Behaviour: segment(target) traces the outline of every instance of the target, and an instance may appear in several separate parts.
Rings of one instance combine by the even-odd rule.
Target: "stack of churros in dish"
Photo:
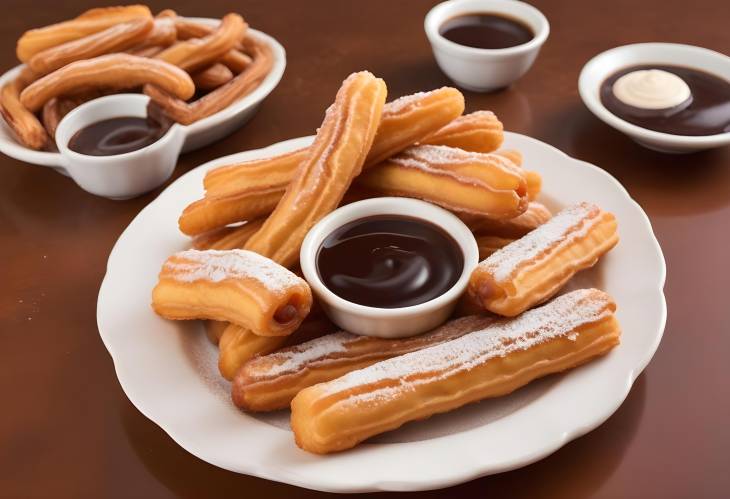
[[[449,87],[387,100],[385,83],[366,71],[347,77],[330,106],[311,146],[273,157],[224,166],[208,171],[204,180],[205,195],[185,208],[179,219],[179,229],[191,237],[191,248],[171,256],[163,265],[152,297],[154,310],[167,319],[205,319],[209,338],[218,345],[220,374],[232,381],[232,400],[244,411],[269,411],[292,407],[291,424],[297,445],[307,451],[323,454],[347,449],[374,435],[478,400],[507,394],[537,378],[573,368],[608,352],[619,343],[620,329],[615,316],[616,305],[607,293],[594,288],[558,293],[574,274],[593,265],[618,242],[616,217],[590,202],[575,203],[554,214],[538,201],[543,179],[524,166],[521,152],[502,149],[503,126],[494,114],[485,110],[464,114],[463,94]],[[404,196],[428,201],[456,214],[474,234],[482,260],[474,271],[457,312],[443,325],[417,336],[395,339],[361,336],[337,329],[327,320],[299,272],[299,250],[308,231],[327,214],[350,201],[379,196]]]
[[[253,91],[269,72],[273,64],[271,47],[249,33],[247,24],[238,13],[226,14],[215,27],[178,16],[173,10],[165,10],[154,16],[145,5],[94,8],[71,20],[28,31],[17,42],[17,56],[24,65],[16,78],[0,90],[0,109],[6,122],[22,145],[36,150],[53,149],[56,126],[66,113],[86,101],[110,93],[139,90],[150,96],[154,113],[163,114],[170,120],[187,125],[218,112]]]

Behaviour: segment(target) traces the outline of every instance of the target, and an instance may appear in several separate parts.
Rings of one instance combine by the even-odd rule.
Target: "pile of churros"
[[[6,122],[23,145],[36,150],[53,149],[55,130],[60,120],[71,110],[90,99],[115,92],[140,90],[149,95],[156,109],[175,122],[187,125],[218,112],[253,91],[270,71],[273,61],[271,46],[248,34],[248,25],[238,13],[224,15],[217,27],[189,20],[168,9],[154,16],[144,4],[91,9],[71,20],[28,31],[17,41],[17,56],[24,65],[16,78],[0,90],[0,109]]]
[[[538,199],[542,181],[540,175],[523,167],[520,151],[502,150],[503,126],[492,112],[479,111],[464,115],[464,98],[456,88],[443,88],[402,97],[386,103],[386,84],[368,72],[359,72],[345,79],[311,146],[282,155],[220,167],[205,174],[205,196],[186,207],[179,219],[180,230],[192,237],[192,248],[173,255],[164,264],[152,297],[154,311],[167,319],[206,319],[208,335],[219,347],[220,374],[232,381],[233,402],[245,411],[269,411],[291,407],[291,424],[297,444],[304,450],[322,454],[348,449],[377,434],[482,399],[507,394],[542,376],[572,368],[608,352],[619,343],[620,329],[614,314],[616,305],[604,291],[583,288],[554,298],[576,272],[591,267],[618,242],[616,217],[589,202],[574,204],[553,215]],[[320,310],[306,282],[298,276],[299,250],[308,229],[340,205],[359,199],[384,195],[412,197],[434,203],[458,215],[476,235],[482,261],[474,271],[456,314],[442,326],[418,336],[402,339],[382,339],[337,331]]]

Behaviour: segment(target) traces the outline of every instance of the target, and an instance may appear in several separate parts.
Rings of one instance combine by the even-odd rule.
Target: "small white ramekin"
[[[95,156],[80,154],[68,148],[68,144],[74,133],[95,122],[118,117],[146,117],[149,98],[142,94],[116,94],[92,100],[79,106],[66,115],[59,124],[56,131],[56,142],[61,158],[61,163],[74,181],[85,190],[93,194],[114,199],[126,199],[140,195],[161,185],[172,175],[185,139],[184,128],[174,123],[165,134],[152,144],[135,151],[111,156]]]
[[[356,334],[389,338],[406,337],[421,333],[442,324],[451,314],[459,298],[465,290],[470,276],[478,261],[478,248],[473,235],[464,223],[448,211],[429,203],[413,199],[393,197],[380,197],[357,202],[339,208],[324,218],[309,231],[303,243],[300,254],[300,262],[303,273],[327,314],[334,323],[345,330]],[[439,226],[452,236],[462,250],[464,258],[464,267],[458,281],[442,295],[421,304],[405,307],[388,309],[365,306],[345,300],[328,289],[321,280],[316,264],[318,252],[324,239],[336,229],[351,221],[375,215],[400,215],[423,219]]]
[[[488,92],[508,86],[527,72],[535,60],[541,47],[549,35],[550,27],[546,18],[538,9],[526,3],[515,0],[450,0],[437,5],[427,14],[424,24],[425,31],[437,62],[442,71],[459,86],[468,90],[479,92]],[[535,35],[533,39],[522,45],[501,49],[482,49],[460,45],[444,38],[439,31],[442,24],[450,18],[471,13],[491,13],[500,14],[520,20],[530,27]]]
[[[672,153],[688,153],[721,146],[730,145],[730,132],[720,134],[703,136],[688,136],[667,134],[643,128],[628,122],[611,113],[601,102],[600,89],[603,82],[617,71],[631,66],[652,64],[663,65],[679,65],[698,69],[730,81],[730,57],[708,49],[689,45],[669,43],[640,43],[613,48],[594,57],[583,68],[579,77],[579,90],[582,100],[591,112],[608,125],[628,136],[640,145],[656,151]]]

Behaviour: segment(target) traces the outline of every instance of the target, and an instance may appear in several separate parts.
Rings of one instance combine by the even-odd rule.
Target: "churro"
[[[221,63],[215,63],[201,70],[196,72],[191,75],[197,90],[208,91],[213,90],[229,82],[234,76],[230,69],[225,65]]]
[[[499,148],[504,140],[503,125],[491,111],[477,111],[458,117],[443,127],[420,141],[421,144],[432,145],[442,145],[459,148],[469,151],[487,153],[492,152]]]
[[[166,61],[190,72],[203,68],[215,62],[230,50],[234,48],[244,35],[247,25],[240,15],[230,12],[223,17],[218,27],[205,37],[178,42],[156,56],[158,59]]]
[[[36,112],[49,100],[55,97],[98,88],[111,89],[122,89],[138,87],[149,82],[183,99],[187,99],[193,96],[195,89],[193,82],[186,72],[166,62],[120,53],[116,53],[74,62],[47,75],[32,83],[21,92],[20,101],[29,111]]]
[[[380,361],[449,341],[489,325],[494,319],[484,316],[472,316],[456,319],[422,335],[401,339],[386,339],[374,337],[360,336],[341,331],[266,355],[252,358],[239,370],[233,382],[232,397],[236,406],[249,411],[268,411],[286,408],[297,393],[306,387],[332,380],[352,371],[366,367]]]
[[[477,236],[485,235],[492,236],[497,236],[503,238],[517,239],[525,235],[535,229],[549,220],[552,216],[551,212],[542,204],[538,202],[533,201],[528,203],[526,211],[516,217],[506,220],[499,221],[477,216],[461,216],[462,219]]]
[[[88,36],[46,49],[32,57],[28,63],[29,67],[38,74],[47,74],[70,63],[81,60],[89,59],[106,54],[123,51],[141,43],[151,31],[154,24],[152,19],[144,17],[117,24],[97,33]]]
[[[232,322],[264,336],[284,336],[294,331],[310,311],[312,300],[311,290],[305,281],[283,267],[264,257],[251,251],[235,250],[222,251],[214,250],[201,251],[189,250],[174,254],[164,263],[152,295],[152,305],[156,313],[168,319],[208,319]]]
[[[0,112],[8,125],[14,134],[22,144],[32,149],[39,150],[43,149],[49,145],[50,141],[48,134],[38,118],[21,103],[20,95],[25,86],[24,82],[20,77],[4,85],[0,92]]]
[[[359,174],[373,142],[387,94],[385,83],[368,72],[351,74],[343,83],[334,102],[330,107],[304,162],[300,165],[295,177],[289,185],[284,195],[261,229],[248,240],[245,248],[266,255],[285,266],[296,264],[301,243],[310,228],[339,204],[355,176]]]
[[[563,210],[550,220],[523,237],[497,251],[480,263],[471,275],[468,291],[486,310],[505,316],[514,316],[550,298],[578,271],[591,267],[618,242],[617,225],[614,215],[588,203],[579,203]]]
[[[298,446],[310,452],[321,454],[345,450],[372,436],[397,428],[407,422],[426,418],[434,414],[446,412],[482,399],[506,395],[540,377],[571,369],[608,352],[620,342],[620,327],[614,315],[615,305],[606,293],[593,289],[575,291],[557,298],[547,305],[527,312],[518,318],[501,321],[448,342],[381,362],[345,375],[335,380],[305,388],[292,401],[291,426]]]
[[[472,214],[491,219],[502,220],[512,218],[524,212],[527,206],[526,185],[523,170],[499,155],[469,152],[446,146],[421,145],[412,147],[372,168],[358,178],[358,183],[383,194],[419,198],[458,212]]]
[[[479,259],[482,260],[488,257],[500,249],[515,241],[513,239],[490,235],[475,236],[475,238],[477,243],[479,255]]]
[[[44,27],[27,31],[21,36],[17,43],[16,53],[20,61],[27,62],[36,54],[45,50],[104,30],[118,24],[141,18],[151,18],[152,14],[147,6],[141,5],[132,5],[128,6],[95,8],[83,13],[74,19]]]

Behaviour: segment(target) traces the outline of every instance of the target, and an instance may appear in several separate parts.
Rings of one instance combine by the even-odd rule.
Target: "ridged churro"
[[[207,67],[192,74],[191,76],[195,85],[197,90],[208,91],[213,90],[227,83],[233,79],[234,75],[228,67],[221,63],[215,63]]]
[[[258,219],[238,226],[224,227],[200,234],[192,239],[192,247],[199,250],[212,249],[220,250],[237,249],[242,248],[251,236],[260,229],[265,219]]]
[[[214,250],[201,251],[188,250],[174,254],[164,263],[152,295],[152,305],[156,313],[168,319],[209,319],[230,322],[249,329],[262,336],[284,336],[294,331],[308,314],[312,303],[311,291],[305,281],[283,267],[260,255],[249,251],[237,250],[220,251]]]
[[[19,99],[30,112],[37,112],[49,100],[55,97],[93,89],[122,89],[138,87],[147,83],[160,87],[182,99],[187,99],[193,96],[195,89],[194,84],[186,72],[166,62],[120,53],[101,56],[91,59],[74,62],[47,75],[34,82],[22,91]]]
[[[0,111],[4,119],[19,141],[24,145],[32,149],[39,150],[46,148],[50,143],[49,136],[44,127],[35,115],[22,104],[20,98],[20,94],[25,87],[25,83],[21,78],[17,78],[12,81],[4,85],[0,91]]]
[[[318,383],[329,381],[352,371],[366,367],[380,361],[449,341],[488,325],[495,320],[486,316],[471,316],[453,320],[424,334],[402,339],[388,339],[355,335],[347,332],[338,332],[266,355],[252,358],[239,370],[233,382],[232,397],[236,406],[249,411],[268,411],[286,408],[297,393],[303,389]]]
[[[530,311],[512,320],[503,320],[454,340],[378,363],[366,368],[351,372],[335,380],[305,388],[292,401],[291,425],[297,445],[306,451],[321,454],[345,450],[372,436],[397,428],[407,422],[426,418],[434,414],[446,412],[482,399],[506,395],[540,377],[571,369],[608,352],[620,342],[620,327],[614,315],[615,305],[606,293],[593,289],[575,291],[557,298],[547,305]]]
[[[262,228],[247,241],[245,248],[268,256],[286,267],[296,263],[300,247],[305,235],[314,224],[338,206],[354,177],[358,175],[372,145],[380,120],[386,96],[386,84],[367,71],[350,75],[343,83],[334,102],[330,107],[304,162],[299,167],[297,173],[271,215],[266,220]]]
[[[75,61],[84,60],[111,53],[124,51],[143,42],[152,29],[154,24],[151,18],[143,17],[114,25],[104,30],[82,38],[49,48],[33,56],[28,63],[29,67],[38,74],[44,75]]]
[[[421,145],[412,147],[372,168],[358,178],[358,184],[383,194],[419,198],[442,206],[450,210],[498,220],[513,218],[525,211],[527,204],[526,183],[523,170],[499,155],[468,152],[461,149],[444,146]]]
[[[495,151],[500,147],[504,140],[503,125],[491,111],[477,111],[456,118],[445,126],[420,141],[420,144],[431,145],[441,145],[459,148],[469,151],[487,153]]]
[[[44,27],[27,31],[21,36],[17,43],[16,53],[20,61],[27,62],[36,54],[52,47],[96,33],[118,24],[141,18],[151,18],[152,14],[147,6],[141,5],[132,5],[128,6],[94,8],[83,13],[74,19]]]
[[[497,236],[503,238],[517,239],[525,235],[535,229],[549,220],[552,216],[551,212],[542,204],[538,202],[533,201],[528,204],[526,211],[516,217],[510,219],[499,221],[489,219],[485,217],[473,216],[461,216],[462,219],[477,236],[487,235],[490,236]]]
[[[497,251],[480,263],[471,275],[468,291],[486,310],[505,316],[514,316],[550,298],[578,271],[591,267],[618,242],[617,225],[614,215],[588,203],[579,203],[563,210],[551,219],[523,237]]]

